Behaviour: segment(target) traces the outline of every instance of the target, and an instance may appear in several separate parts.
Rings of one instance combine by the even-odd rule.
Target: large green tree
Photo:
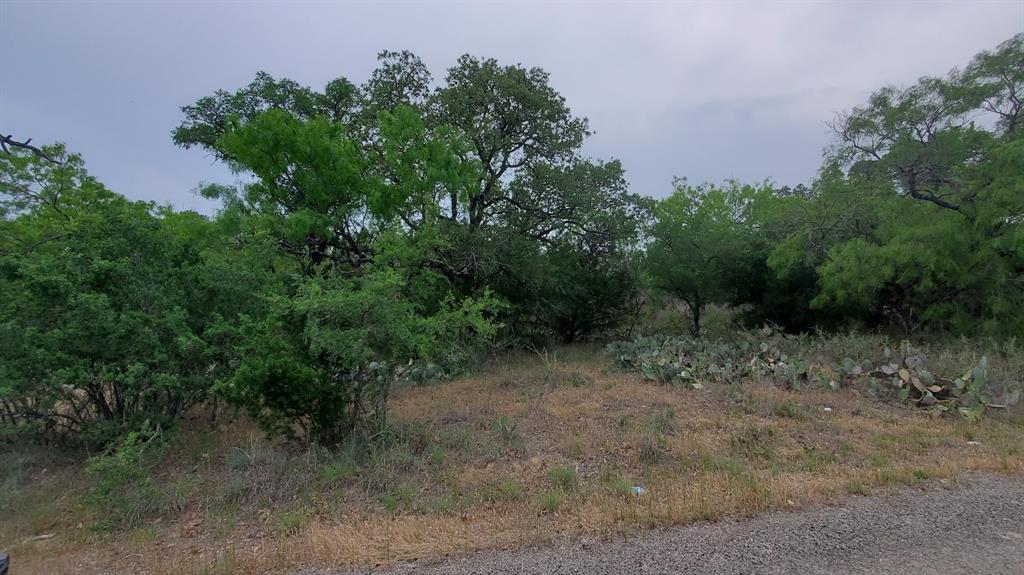
[[[859,235],[834,246],[818,271],[822,294],[815,300],[817,306],[848,305],[888,316],[910,330],[925,324],[965,331],[1017,332],[1024,324],[1019,309],[1024,300],[1024,262],[1020,246],[1021,220],[1024,208],[1021,135],[1018,126],[1024,80],[1024,36],[1018,35],[990,52],[979,54],[964,71],[953,71],[945,78],[924,78],[908,88],[887,87],[874,94],[867,104],[839,117],[835,126],[838,139],[832,158],[845,169],[845,189],[873,210],[872,224]]]
[[[402,233],[419,256],[418,266],[440,274],[457,290],[469,296],[490,288],[512,304],[504,318],[511,329],[537,323],[539,273],[550,273],[551,266],[534,265],[529,257],[549,258],[547,250],[577,249],[576,261],[604,259],[591,269],[617,274],[624,268],[610,260],[625,261],[634,250],[645,203],[626,189],[623,169],[617,161],[597,162],[582,158],[579,149],[588,133],[586,120],[573,115],[543,70],[464,56],[447,73],[444,83],[434,89],[428,69],[409,52],[382,52],[378,69],[359,87],[344,79],[334,80],[322,93],[261,73],[251,85],[233,93],[222,91],[183,108],[185,119],[173,134],[178,145],[203,147],[259,181],[239,193],[212,186],[211,193],[235,198],[253,214],[260,213],[272,221],[283,248],[316,268],[327,258],[335,268],[359,269],[381,252],[376,242],[386,231]],[[547,302],[568,289],[543,293]]]
[[[753,252],[751,234],[748,225],[750,205],[759,189],[733,182],[721,187],[708,184],[694,186],[681,179],[676,179],[674,193],[658,203],[655,209],[655,221],[650,232],[652,240],[647,250],[646,268],[653,285],[685,303],[691,315],[693,336],[700,333],[702,313],[708,304],[733,302],[737,297],[741,282],[757,255]]]

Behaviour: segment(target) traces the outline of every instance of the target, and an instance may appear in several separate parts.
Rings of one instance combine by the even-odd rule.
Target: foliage
[[[885,87],[832,123],[836,138],[815,181],[792,188],[736,183],[692,185],[676,178],[673,195],[658,202],[630,193],[621,162],[584,157],[589,122],[575,115],[543,70],[463,55],[437,84],[422,61],[409,52],[381,52],[378,67],[361,86],[340,77],[318,90],[262,73],[239,91],[218,91],[182,109],[183,119],[172,135],[176,145],[201,148],[243,176],[239,186],[205,185],[201,193],[222,202],[214,217],[129,200],[103,187],[64,146],[8,145],[0,154],[0,424],[4,430],[92,445],[116,445],[149,422],[166,430],[189,409],[222,398],[248,411],[270,434],[336,444],[386,427],[387,396],[397,382],[427,382],[459,371],[492,339],[525,346],[629,336],[642,307],[669,297],[689,308],[691,336],[641,339],[609,346],[619,365],[656,381],[693,387],[752,375],[786,387],[866,385],[879,395],[968,416],[1015,399],[1014,382],[991,382],[985,359],[963,377],[944,378],[902,359],[877,361],[872,353],[813,358],[796,344],[823,340],[766,331],[723,340],[699,338],[708,305],[733,306],[748,326],[777,325],[793,333],[835,328],[1009,337],[1024,331],[1024,134],[1020,128],[1024,72],[1024,35],[1017,35],[942,78],[926,77],[907,87]]]
[[[162,437],[158,429],[151,429],[147,421],[139,430],[129,432],[104,453],[90,458],[85,471],[95,480],[85,501],[98,517],[98,527],[105,529],[135,526],[159,511],[162,494],[151,476],[152,467],[159,461],[163,450]]]
[[[0,222],[4,237],[0,261],[3,297],[0,306],[0,371],[0,421],[6,425],[24,427],[36,433],[100,445],[148,419],[169,426],[182,412],[206,398],[210,379],[228,368],[225,354],[231,331],[224,319],[252,307],[235,299],[235,294],[270,284],[258,271],[230,275],[223,260],[208,268],[204,256],[221,232],[202,218],[172,213],[147,203],[131,202],[108,191],[88,176],[79,158],[49,147],[50,156],[65,160],[58,167],[41,158],[13,154],[1,157],[9,206],[17,205],[17,217]],[[240,283],[221,284],[220,272]]]
[[[611,343],[606,350],[618,367],[638,372],[645,379],[659,383],[700,389],[707,383],[730,383],[744,378],[759,377],[785,388],[798,389],[811,385],[827,387],[834,390],[844,386],[862,385],[876,397],[926,408],[938,413],[951,412],[973,419],[980,417],[986,408],[1002,408],[1020,401],[1023,383],[1019,380],[991,381],[988,375],[988,359],[984,357],[961,377],[941,377],[924,368],[925,361],[922,353],[906,341],[892,351],[893,346],[883,345],[875,351],[885,359],[865,358],[857,361],[849,357],[838,359],[814,352],[831,347],[823,334],[813,338],[789,336],[767,329],[737,333],[726,342],[688,336],[668,337],[661,335]]]
[[[993,51],[979,54],[963,72],[954,70],[945,78],[924,78],[908,88],[887,87],[873,94],[867,105],[840,116],[835,124],[838,141],[829,160],[845,172],[832,177],[845,194],[863,201],[867,217],[859,223],[855,233],[836,239],[817,271],[821,292],[813,302],[814,307],[849,306],[866,317],[887,318],[910,332],[924,326],[965,332],[1007,334],[1019,333],[1024,319],[1020,314],[1024,293],[1024,260],[1020,242],[1024,199],[1021,195],[1021,132],[1017,129],[1021,103],[1014,95],[1024,90],[1024,42],[1019,34]],[[842,210],[824,220],[826,226],[849,216]]]
[[[361,87],[340,77],[320,92],[261,73],[250,85],[234,93],[219,91],[183,109],[185,119],[172,135],[182,147],[199,146],[257,179],[241,192],[210,185],[206,193],[236,204],[273,236],[285,252],[297,257],[308,275],[327,262],[338,274],[361,268],[382,255],[381,238],[398,232],[415,251],[402,254],[407,264],[436,271],[462,295],[477,296],[486,288],[510,303],[503,318],[516,338],[537,331],[569,341],[605,332],[627,319],[634,307],[637,278],[633,265],[645,201],[628,193],[620,162],[596,162],[579,157],[579,149],[588,133],[586,120],[573,116],[563,98],[550,86],[546,72],[464,56],[449,70],[443,85],[430,90],[431,75],[421,61],[409,52],[381,52],[379,67]],[[555,271],[565,264],[576,273],[568,277]],[[599,299],[602,305],[582,305],[584,299]]]
[[[659,202],[655,209],[656,221],[651,230],[652,241],[647,250],[646,268],[653,285],[687,304],[692,318],[692,335],[700,334],[701,315],[706,305],[714,303],[728,303],[737,299],[742,277],[750,267],[754,256],[751,236],[747,228],[748,212],[752,199],[764,190],[731,182],[724,189],[710,185],[691,186],[684,180],[676,179],[674,193],[668,198]]]
[[[395,270],[383,269],[352,279],[334,278],[324,279],[314,278],[301,285],[295,297],[275,299],[268,315],[261,320],[250,320],[243,326],[243,342],[238,349],[241,357],[237,370],[217,390],[234,403],[243,407],[270,433],[292,437],[298,429],[314,440],[337,444],[366,423],[377,428],[385,423],[387,396],[403,365],[414,360],[452,362],[459,360],[453,354],[466,353],[473,338],[487,338],[495,329],[485,318],[493,303],[489,297],[444,303],[433,315],[419,315],[411,301],[403,297],[404,282]]]

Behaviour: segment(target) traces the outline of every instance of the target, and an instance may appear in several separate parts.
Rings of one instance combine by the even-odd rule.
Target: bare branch
[[[13,139],[12,135],[4,135],[0,134],[0,148],[6,153],[12,153],[10,148],[18,148],[28,150],[38,157],[59,165],[64,163],[54,158],[39,148],[31,144],[31,137],[22,142],[17,141]]]

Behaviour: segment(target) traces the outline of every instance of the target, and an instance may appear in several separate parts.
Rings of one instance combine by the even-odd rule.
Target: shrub
[[[877,369],[870,372],[870,389],[876,396],[897,396],[901,401],[908,402],[940,412],[955,412],[969,419],[979,419],[988,407],[1004,407],[1019,402],[1021,395],[1021,387],[1019,383],[1007,385],[995,385],[988,378],[988,357],[982,357],[977,364],[958,377],[952,378],[938,376],[923,367],[924,357],[908,342],[904,342],[897,354],[887,347],[885,351],[886,361]]]
[[[401,367],[411,360],[428,360],[446,357],[471,335],[487,337],[495,329],[484,317],[492,302],[489,298],[463,300],[460,305],[448,304],[432,315],[423,317],[403,294],[405,280],[394,269],[369,273],[357,279],[309,280],[294,298],[277,298],[270,314],[264,320],[248,322],[243,330],[242,361],[234,374],[217,388],[224,397],[247,410],[269,434],[292,437],[300,431],[313,440],[336,445],[360,430],[380,430],[386,419],[387,397]]]
[[[86,172],[81,159],[54,145],[46,153],[61,163],[29,154],[0,151],[0,426],[70,443],[102,447],[149,421],[168,429],[182,413],[206,399],[213,380],[226,374],[233,344],[231,323],[238,313],[257,313],[263,301],[258,296],[275,283],[266,265],[252,265],[250,248],[231,250],[231,257],[221,257],[225,230],[195,213],[175,213],[152,203],[130,201],[106,189]]]

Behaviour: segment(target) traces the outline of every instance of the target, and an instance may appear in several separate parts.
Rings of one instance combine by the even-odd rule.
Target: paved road
[[[883,496],[850,498],[840,506],[769,515],[747,521],[700,524],[643,533],[625,541],[567,545],[562,547],[481,553],[431,566],[401,565],[377,573],[388,574],[479,575],[507,574],[524,575],[557,574],[700,574],[704,575],[747,574],[895,574],[906,575],[1001,574],[1024,575],[1024,477],[973,476],[954,488],[906,489]],[[313,574],[341,575],[349,571]]]

